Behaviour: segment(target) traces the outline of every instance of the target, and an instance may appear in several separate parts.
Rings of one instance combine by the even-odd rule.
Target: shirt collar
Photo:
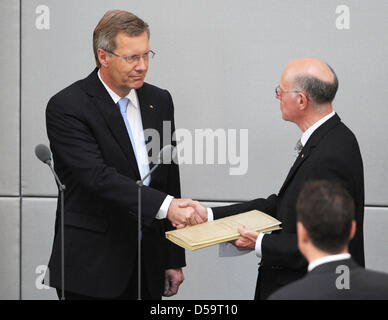
[[[339,254],[331,255],[316,259],[309,264],[308,269],[309,273],[311,271],[318,266],[322,264],[328,263],[330,262],[348,259],[352,258],[350,257],[352,256],[348,253],[342,253],[344,254]]]
[[[334,111],[322,118],[316,122],[303,133],[301,139],[302,146],[304,147],[308,140],[315,130],[325,122],[335,115],[335,113]]]
[[[102,79],[100,73],[100,68],[98,71],[98,76],[100,80],[108,92],[115,104],[119,103],[117,102],[123,97],[121,97],[114,92]],[[131,89],[129,93],[126,97],[127,98],[128,98],[134,107],[137,108],[138,106],[138,102],[136,92],[134,89]]]

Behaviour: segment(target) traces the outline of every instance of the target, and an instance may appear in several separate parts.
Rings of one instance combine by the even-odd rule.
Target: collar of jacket
[[[118,107],[117,107],[102,83],[99,79],[97,73],[99,68],[95,68],[89,76],[82,81],[82,86],[87,94],[92,97],[92,103],[96,106],[98,111],[101,113],[117,142],[120,146],[135,174],[138,180],[140,179],[140,175],[135,155],[132,147],[127,147],[132,145],[120,112]]]
[[[310,137],[306,144],[302,149],[290,170],[279,192],[279,194],[284,190],[295,173],[300,166],[310,155],[314,148],[318,145],[320,140],[331,130],[341,122],[341,118],[336,114],[316,129]]]
[[[324,263],[315,267],[314,269],[307,273],[312,275],[321,273],[325,272],[329,272],[335,274],[336,269],[340,266],[345,266],[349,268],[349,270],[352,269],[359,267],[359,265],[351,258],[348,259],[340,260]]]

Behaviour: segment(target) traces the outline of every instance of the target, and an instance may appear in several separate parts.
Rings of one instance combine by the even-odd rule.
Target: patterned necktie
[[[303,147],[303,146],[300,139],[299,139],[296,144],[294,148],[294,149],[296,152],[296,157],[298,156]]]
[[[131,142],[132,146],[136,159],[137,160],[136,146],[134,140],[131,128],[127,118],[127,108],[129,103],[129,99],[127,98],[121,98],[117,103],[120,109],[121,114],[125,123],[126,128]]]

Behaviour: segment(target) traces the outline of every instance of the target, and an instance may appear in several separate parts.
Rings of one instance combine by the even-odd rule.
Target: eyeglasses
[[[280,88],[279,84],[275,89],[275,94],[277,98],[280,98],[281,94],[286,93],[292,93],[303,92],[301,91],[296,90],[290,91],[284,91]]]
[[[151,59],[155,56],[155,52],[154,52],[151,50],[150,50],[142,55],[138,55],[126,56],[127,57],[122,56],[110,51],[106,50],[105,51],[117,57],[121,58],[127,62],[127,63],[132,64],[139,63],[141,59],[148,62],[149,58],[151,58]]]

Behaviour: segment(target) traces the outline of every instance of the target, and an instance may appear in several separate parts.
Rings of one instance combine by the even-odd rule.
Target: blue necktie
[[[133,149],[137,161],[138,163],[136,149],[132,132],[130,125],[127,118],[127,114],[126,113],[129,101],[129,99],[127,98],[121,98],[117,103],[120,109],[121,114],[125,123],[127,130]],[[142,239],[142,231],[140,234],[140,238]]]
[[[136,159],[137,160],[136,146],[135,145],[133,136],[131,128],[127,118],[127,109],[129,101],[129,99],[127,98],[121,98],[117,103],[120,109],[121,114],[125,123],[126,128],[131,142],[132,146]]]

